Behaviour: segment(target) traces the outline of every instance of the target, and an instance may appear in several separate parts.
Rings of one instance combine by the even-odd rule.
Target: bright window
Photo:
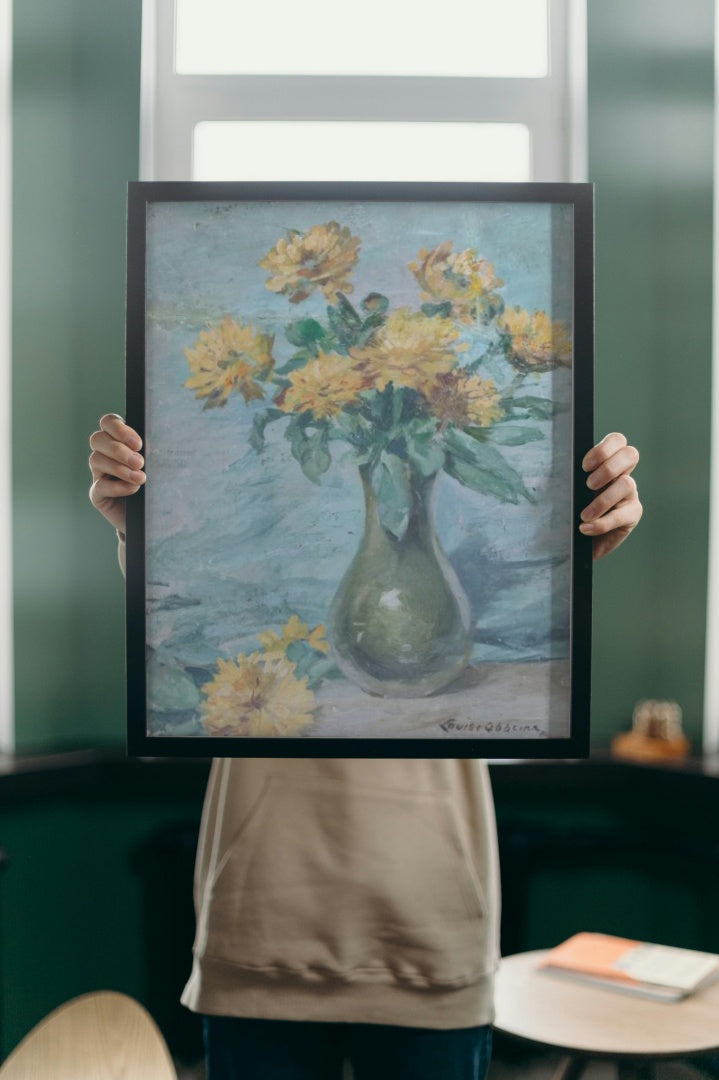
[[[467,0],[413,0],[412,5],[369,0],[350,10],[337,8],[336,0],[273,0],[272,4],[244,3],[239,0],[143,0],[142,179],[483,180],[584,180],[583,141],[586,0]]]
[[[311,181],[318,179],[318,161],[322,161],[322,179],[352,181],[415,180],[419,172],[426,181],[530,180],[530,132],[524,124],[503,124],[362,122],[212,121],[197,124],[194,134],[192,178],[198,180],[229,180],[238,178],[260,181],[274,179]]]
[[[412,0],[412,4],[367,0],[341,18],[336,0],[275,0],[271,3],[246,5],[233,0],[177,0],[175,55],[175,71],[179,74],[416,76],[541,78],[548,74],[548,0],[456,0],[438,7],[435,0]]]

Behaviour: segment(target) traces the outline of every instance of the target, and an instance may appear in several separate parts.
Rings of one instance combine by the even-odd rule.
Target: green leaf
[[[334,660],[328,657],[318,657],[309,670],[308,688],[314,690],[319,688],[324,680],[328,678],[336,678],[339,674]]]
[[[358,328],[362,325],[362,320],[355,308],[343,293],[337,292],[337,297],[338,301],[336,310],[338,310],[347,325]]]
[[[481,468],[463,459],[449,454],[446,460],[444,471],[464,486],[481,494],[495,497],[503,502],[519,503],[521,495],[530,498],[524,491],[518,492],[516,486],[507,482],[490,471]]]
[[[307,657],[307,649],[304,641],[296,641],[290,643],[285,650],[285,655],[287,659],[299,666]]]
[[[412,502],[409,478],[409,470],[406,463],[393,454],[383,452],[371,473],[371,484],[377,498],[380,521],[385,529],[398,539],[402,539],[407,530]]]
[[[393,384],[389,384],[388,389],[391,387],[392,391],[392,426],[396,429],[400,423],[403,414],[405,402],[405,392],[403,388],[396,388]]]
[[[437,435],[435,423],[428,424],[427,420],[415,419],[407,424],[405,428],[405,441],[407,456],[411,464],[425,478],[433,475],[444,467],[445,457],[445,451],[441,440]]]
[[[308,422],[293,418],[286,431],[285,436],[290,443],[292,454],[299,463],[304,474],[312,483],[319,484],[321,475],[328,470],[331,464],[331,457],[328,447],[328,429],[326,425],[308,430]]]
[[[476,441],[483,442],[487,440],[490,429],[486,428],[470,426],[463,429],[465,433],[471,436]]]
[[[314,483],[319,484],[321,476],[328,470],[331,464],[331,457],[328,447],[328,442],[326,429],[320,429],[307,438],[305,448],[300,462],[302,470],[306,477]]]
[[[373,315],[383,315],[387,312],[389,305],[389,301],[387,297],[377,292],[372,292],[365,297],[361,303],[362,310]],[[368,320],[364,321],[366,326]]]
[[[272,408],[268,408],[256,414],[253,419],[251,433],[249,439],[250,444],[258,453],[263,449],[265,444],[264,433],[267,425],[287,415],[280,410]]]
[[[325,329],[318,321],[312,318],[305,318],[291,322],[287,326],[285,332],[287,340],[292,344],[298,347],[307,347],[315,344],[324,338],[325,334]]]
[[[449,426],[443,434],[443,439],[446,449],[454,455],[470,462],[483,463],[481,452],[483,448],[483,444],[469,434],[453,426]],[[497,451],[490,451],[503,462],[504,460]]]
[[[408,457],[413,466],[425,477],[432,476],[444,467],[446,455],[439,444],[433,443],[423,444],[407,440],[407,451]]]
[[[307,641],[293,642],[286,650],[286,655],[289,660],[296,665],[294,674],[297,679],[307,677],[309,686],[316,688],[320,685],[331,669],[335,666],[334,661],[318,650],[314,650]]]
[[[354,326],[346,322],[341,313],[331,307],[328,311],[328,320],[335,339],[341,349],[347,350],[358,343],[359,330]]]
[[[478,441],[468,434],[455,428],[448,428],[444,435],[444,441],[448,454],[445,465],[445,471],[465,486],[480,493],[494,496],[504,502],[518,503],[522,497],[533,503],[533,496],[526,488],[519,474],[506,461],[499,451],[485,442]]]
[[[357,333],[355,343],[359,347],[364,347],[370,340],[378,328],[385,324],[386,320],[386,316],[381,312],[377,312],[369,315],[364,321],[360,329]]]
[[[536,396],[525,396],[520,398],[511,397],[504,399],[502,403],[510,412],[522,411],[529,417],[535,419],[552,419],[559,407],[552,400]]]
[[[544,439],[544,434],[540,429],[507,423],[497,423],[491,430],[489,436],[492,442],[501,445],[516,446]]]
[[[376,428],[360,415],[348,411],[339,413],[333,418],[328,437],[330,441],[342,441],[351,447],[352,459],[358,465],[367,463],[376,457],[383,441],[381,434],[377,437]]]
[[[362,416],[349,410],[343,410],[333,417],[330,432],[330,439],[341,439],[354,446],[367,447],[373,442],[374,430]]]
[[[293,355],[293,356],[283,367],[275,369],[275,374],[281,376],[286,375],[305,366],[310,361],[315,359],[315,354],[307,349],[302,349]]]
[[[424,414],[414,416],[405,422],[403,429],[406,435],[414,439],[423,439],[428,440],[434,438],[438,430],[438,422],[436,418],[423,413]],[[408,393],[414,393],[411,391],[405,391]]]
[[[355,413],[345,410],[341,410],[333,419],[333,423],[337,433],[331,436],[335,438],[342,438],[351,441],[360,433],[362,425],[361,418]]]
[[[338,292],[336,305],[327,307],[327,315],[330,329],[334,335],[340,347],[346,350],[362,341],[362,319],[353,306],[342,293]]]
[[[446,301],[441,303],[425,303],[421,305],[421,310],[426,316],[431,317],[440,316],[446,318],[450,318],[452,311],[452,305],[450,301]]]
[[[354,448],[351,452],[351,460],[358,466],[369,464],[375,455],[375,451],[371,448]]]
[[[196,708],[200,700],[200,693],[194,682],[186,673],[180,664],[173,660],[165,664],[153,655],[147,667],[148,683],[148,699],[153,709],[162,712],[174,712],[185,711]]]
[[[395,405],[394,398],[394,387],[392,383],[388,383],[386,387],[381,391],[376,391],[372,396],[370,403],[371,415],[372,419],[380,430],[389,431],[393,426],[393,417]]]

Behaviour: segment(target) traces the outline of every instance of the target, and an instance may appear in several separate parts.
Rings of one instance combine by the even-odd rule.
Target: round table
[[[591,1058],[610,1058],[616,1061],[620,1076],[648,1075],[655,1059],[685,1057],[719,1049],[719,981],[677,1002],[661,1002],[588,984],[543,970],[540,965],[548,949],[511,955],[502,960],[497,976],[495,996],[496,1010],[495,1029],[499,1032],[543,1047],[563,1051],[564,1055],[553,1080],[576,1078]]]

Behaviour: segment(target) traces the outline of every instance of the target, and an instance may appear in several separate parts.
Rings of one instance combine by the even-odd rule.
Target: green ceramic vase
[[[341,673],[369,694],[390,697],[423,697],[444,688],[467,665],[471,648],[470,604],[454,571],[439,544],[434,525],[433,498],[436,476],[424,477],[415,472],[411,479],[412,502],[406,530],[400,540],[384,528],[366,469],[360,468],[365,498],[365,527],[359,548],[337,590],[328,616],[328,640]]]

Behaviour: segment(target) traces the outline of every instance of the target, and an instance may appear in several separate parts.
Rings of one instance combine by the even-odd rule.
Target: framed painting
[[[578,533],[579,512],[589,502],[580,462],[592,442],[593,293],[593,197],[589,184],[344,184],[155,182],[129,185],[127,419],[144,439],[148,483],[128,504],[127,556],[128,748],[141,755],[429,757],[581,757],[588,749],[590,670],[591,542]]]

